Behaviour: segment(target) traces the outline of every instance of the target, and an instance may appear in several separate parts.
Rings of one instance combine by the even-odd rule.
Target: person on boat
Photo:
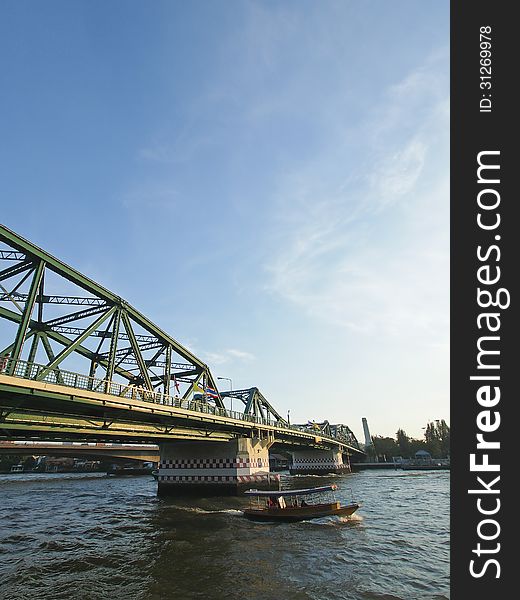
[[[308,506],[307,502],[303,499],[302,498],[301,505],[303,507]]]

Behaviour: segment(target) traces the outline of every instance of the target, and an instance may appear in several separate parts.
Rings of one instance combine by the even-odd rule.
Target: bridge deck
[[[315,434],[284,423],[278,423],[250,415],[229,411],[203,403],[192,402],[142,389],[132,390],[133,397],[128,397],[44,381],[40,381],[0,373],[0,406],[2,410],[0,428],[9,431],[13,436],[24,432],[48,439],[82,437],[128,441],[163,441],[175,439],[186,439],[210,441],[223,441],[241,436],[262,435],[282,444],[310,446],[320,448],[347,447],[344,441]],[[60,372],[63,381],[67,381],[65,373]],[[114,390],[112,383],[104,389]],[[358,449],[348,447],[351,452]]]
[[[313,427],[290,425],[256,387],[221,393],[208,365],[121,297],[4,226],[0,224],[0,339],[0,438],[27,434],[36,439],[79,439],[158,442],[177,439],[227,440],[240,437],[264,437],[283,445],[295,445],[362,452],[352,432],[345,425],[332,426],[326,421]],[[226,397],[243,404],[243,413],[226,410]],[[102,373],[103,379],[96,378],[96,373]]]

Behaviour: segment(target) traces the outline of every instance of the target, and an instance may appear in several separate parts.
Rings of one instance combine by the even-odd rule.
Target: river
[[[283,487],[309,487],[336,482],[341,503],[350,502],[353,496],[362,506],[350,520],[333,518],[290,524],[254,523],[242,517],[239,509],[248,501],[243,497],[196,499],[156,498],[156,481],[146,476],[119,478],[93,474],[30,474],[0,475],[0,599],[5,600],[168,600],[208,599],[287,600],[441,600],[449,598],[449,471],[379,470],[332,477],[291,477],[282,473]]]

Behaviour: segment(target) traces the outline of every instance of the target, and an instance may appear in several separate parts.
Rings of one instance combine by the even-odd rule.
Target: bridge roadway
[[[269,450],[273,445],[291,452],[294,472],[304,474],[342,473],[350,470],[342,456],[362,452],[352,432],[346,425],[331,426],[327,421],[312,428],[290,425],[260,392],[257,387],[221,392],[208,365],[122,298],[4,226],[0,227],[0,438],[158,444],[160,452],[158,490],[209,489],[233,493],[241,486],[271,485],[273,476],[269,472]],[[243,404],[243,413],[227,410],[225,403],[228,399]]]
[[[279,475],[269,474],[269,450],[275,443],[278,448],[291,449],[296,472],[321,474],[350,471],[350,465],[343,460],[343,455],[360,451],[343,440],[309,431],[282,421],[274,421],[250,414],[238,413],[203,402],[189,400],[146,389],[93,378],[61,370],[48,372],[41,381],[36,377],[44,366],[19,361],[9,366],[9,374],[0,373],[0,437],[19,437],[42,440],[79,440],[132,443],[154,443],[159,445],[160,456],[158,482],[158,493],[199,493],[234,494],[253,485],[266,488],[279,485]]]
[[[360,452],[357,448],[350,446],[343,440],[303,430],[291,425],[216,407],[204,402],[187,401],[158,392],[95,379],[73,373],[60,371],[60,378],[66,385],[28,379],[22,376],[34,366],[19,360],[13,375],[0,374],[0,435],[51,440],[62,439],[79,439],[105,441],[143,443],[156,443],[179,440],[188,440],[210,442],[227,441],[241,437],[268,439],[279,446],[337,450],[341,452]],[[113,393],[94,391],[96,387]],[[75,388],[74,383],[84,386]]]

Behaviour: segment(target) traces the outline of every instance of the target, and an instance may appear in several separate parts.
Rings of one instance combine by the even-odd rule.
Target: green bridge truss
[[[13,362],[24,358],[27,362],[47,365],[38,376],[42,381],[47,373],[72,366],[69,370],[89,373],[90,377],[124,382],[128,385],[180,396],[187,399],[210,388],[218,392],[210,401],[220,408],[224,407],[214,379],[207,365],[124,300],[5,227],[0,226],[0,294],[0,317],[2,321],[2,338],[8,337],[6,346],[0,349],[0,356],[8,356]],[[57,293],[65,289],[69,293],[62,295]],[[12,325],[7,333],[6,321]]]
[[[161,393],[176,398],[180,402],[205,403],[220,413],[226,413],[223,398],[230,397],[243,403],[242,414],[265,421],[289,425],[256,388],[219,392],[215,379],[206,364],[123,299],[4,226],[0,225],[0,358],[5,375],[23,376],[19,369],[27,369],[26,378],[69,385],[72,372],[88,374],[89,382],[94,382],[97,390],[112,394],[116,385],[118,395],[129,397],[137,390],[143,396],[143,390],[153,394]],[[359,444],[348,427],[342,425],[322,430],[326,435],[335,434],[359,449]]]

